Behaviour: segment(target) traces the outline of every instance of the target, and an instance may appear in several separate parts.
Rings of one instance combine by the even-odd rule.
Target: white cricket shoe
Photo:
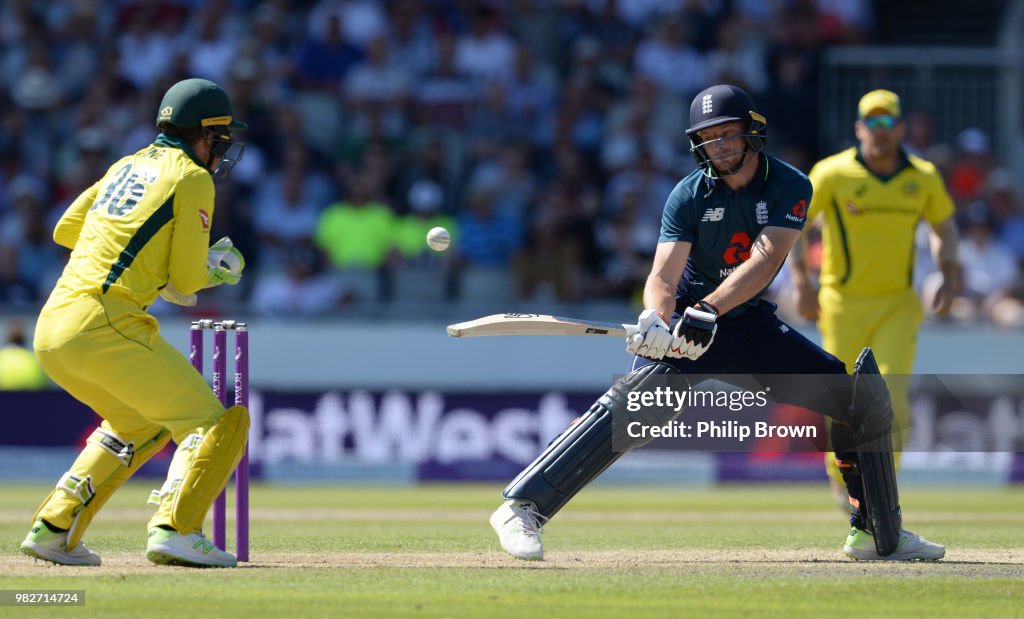
[[[891,555],[883,557],[877,552],[872,534],[859,529],[853,528],[846,541],[843,551],[846,556],[856,560],[924,561],[935,561],[944,557],[945,550],[943,546],[933,543],[910,531],[902,530],[897,548]]]
[[[155,526],[149,533],[146,556],[152,562],[157,564],[193,567],[236,567],[237,561],[235,556],[219,549],[200,532],[191,533],[187,535]]]
[[[53,532],[40,520],[36,520],[20,547],[23,553],[34,558],[49,561],[56,564],[74,566],[101,566],[101,557],[87,548],[84,543],[80,542],[69,551],[66,546],[68,532]]]
[[[497,534],[504,550],[516,558],[527,560],[543,560],[543,548],[540,535],[543,529],[542,525],[547,519],[538,512],[532,502],[512,499],[505,502],[490,516],[489,522]]]

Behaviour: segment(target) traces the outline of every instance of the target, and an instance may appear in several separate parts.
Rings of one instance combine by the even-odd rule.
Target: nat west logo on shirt
[[[795,222],[802,222],[806,216],[807,212],[807,205],[806,200],[801,200],[792,207],[791,212],[786,214],[786,218]]]
[[[702,217],[701,222],[715,222],[723,220],[725,211],[724,207],[719,207],[717,208],[709,209],[704,213]]]
[[[203,209],[199,209],[198,214],[201,221],[202,226],[204,230],[210,230],[210,217],[208,213]]]
[[[750,257],[751,240],[747,233],[743,232],[736,232],[732,237],[730,241],[730,245],[723,254],[723,259],[726,264],[733,265],[746,261]]]
[[[755,206],[755,212],[756,220],[757,224],[762,225],[768,223],[768,212],[767,205],[766,201],[762,200],[757,202]]]

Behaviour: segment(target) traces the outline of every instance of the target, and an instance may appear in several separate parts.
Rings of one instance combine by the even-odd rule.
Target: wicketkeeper
[[[850,377],[842,363],[777,318],[774,304],[759,298],[778,272],[804,225],[812,187],[805,174],[764,152],[767,123],[745,91],[730,85],[715,85],[698,94],[691,104],[687,135],[699,168],[681,181],[667,198],[660,237],[644,293],[645,310],[639,315],[638,331],[627,343],[627,351],[635,355],[633,371],[619,381],[503,490],[506,501],[489,519],[506,551],[521,559],[542,559],[541,525],[625,452],[612,448],[613,416],[620,423],[633,417],[627,406],[629,392],[651,390],[672,376],[740,374],[757,376],[779,374],[834,375],[836,385],[825,390],[809,387],[772,392],[776,400],[813,409],[832,418],[832,440],[847,489],[857,506],[851,517],[852,528],[842,551],[852,559],[933,560],[943,557],[944,548],[903,529],[893,462],[891,430],[894,415],[888,391],[869,348],[863,350]],[[650,425],[665,425],[680,413],[669,407],[645,409],[638,415]],[[626,448],[641,446],[645,439],[637,439]]]
[[[224,408],[186,358],[160,337],[158,321],[146,312],[158,295],[180,305],[194,305],[196,291],[225,283],[237,284],[245,261],[227,238],[210,247],[209,238],[214,206],[214,177],[224,177],[240,158],[245,144],[233,141],[232,132],[247,127],[233,118],[230,98],[219,85],[204,79],[187,79],[172,86],[163,97],[155,123],[161,132],[151,145],[116,162],[104,176],[71,204],[54,229],[54,241],[72,250],[69,262],[42,310],[36,326],[34,348],[43,369],[59,385],[103,418],[76,460],[41,505],[21,549],[30,556],[65,565],[100,565],[100,557],[81,542],[85,530],[112,494],[171,439],[178,444],[164,486],[154,495],[159,507],[149,523],[147,558],[156,564],[235,567],[236,557],[215,547],[200,531],[206,514],[243,455],[250,419],[245,407]]]

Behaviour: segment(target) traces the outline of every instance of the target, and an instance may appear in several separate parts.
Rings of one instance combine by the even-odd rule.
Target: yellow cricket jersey
[[[211,175],[188,146],[180,140],[161,134],[153,144],[115,163],[102,179],[82,193],[68,208],[54,229],[54,241],[73,250],[68,263],[47,304],[51,309],[90,295],[115,296],[130,300],[143,309],[149,306],[169,281],[179,293],[190,294],[202,288],[208,281],[207,257],[214,204],[214,188]]]
[[[887,178],[879,177],[866,167],[856,146],[819,161],[808,174],[813,186],[813,196],[808,211],[808,222],[820,215],[824,217],[821,285],[855,295],[877,295],[905,291],[912,285],[914,258],[914,240],[917,224],[923,218],[934,225],[953,215],[954,205],[935,166],[928,161],[901,151],[903,164],[898,172]]]

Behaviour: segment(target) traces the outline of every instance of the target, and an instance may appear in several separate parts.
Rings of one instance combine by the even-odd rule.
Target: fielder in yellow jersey
[[[157,321],[146,310],[159,294],[181,305],[195,304],[195,292],[221,283],[237,284],[244,262],[227,239],[208,247],[214,204],[213,176],[224,176],[240,157],[244,144],[233,142],[231,132],[246,126],[234,120],[229,96],[215,83],[193,78],[171,86],[162,100],[156,122],[161,132],[153,144],[116,162],[102,179],[82,193],[69,207],[54,229],[54,241],[73,250],[67,265],[40,314],[35,332],[34,352],[50,378],[104,419],[79,456],[38,510],[31,530],[20,548],[28,555],[60,564],[99,565],[100,558],[81,543],[82,535],[99,509],[124,482],[172,438],[178,445],[163,488],[156,494],[157,512],[150,522],[146,557],[155,562],[202,566],[235,566],[235,557],[213,547],[200,530],[207,511],[241,457],[247,435],[248,413],[242,406],[225,410],[186,358],[161,338]]]
[[[851,368],[862,348],[870,345],[890,386],[897,427],[903,430],[892,441],[898,450],[906,443],[909,413],[906,375],[912,373],[918,329],[923,318],[921,303],[912,286],[916,228],[922,219],[931,226],[932,250],[943,276],[931,309],[940,316],[949,312],[959,271],[957,256],[958,235],[952,215],[955,207],[934,164],[906,152],[901,145],[905,130],[897,94],[883,90],[868,92],[860,101],[855,130],[859,145],[819,161],[809,174],[814,194],[808,210],[808,222],[823,221],[823,251],[819,290],[815,289],[807,269],[803,239],[794,249],[791,262],[797,307],[803,317],[818,321],[824,347]],[[834,458],[828,453],[826,461],[834,489],[846,497]]]

